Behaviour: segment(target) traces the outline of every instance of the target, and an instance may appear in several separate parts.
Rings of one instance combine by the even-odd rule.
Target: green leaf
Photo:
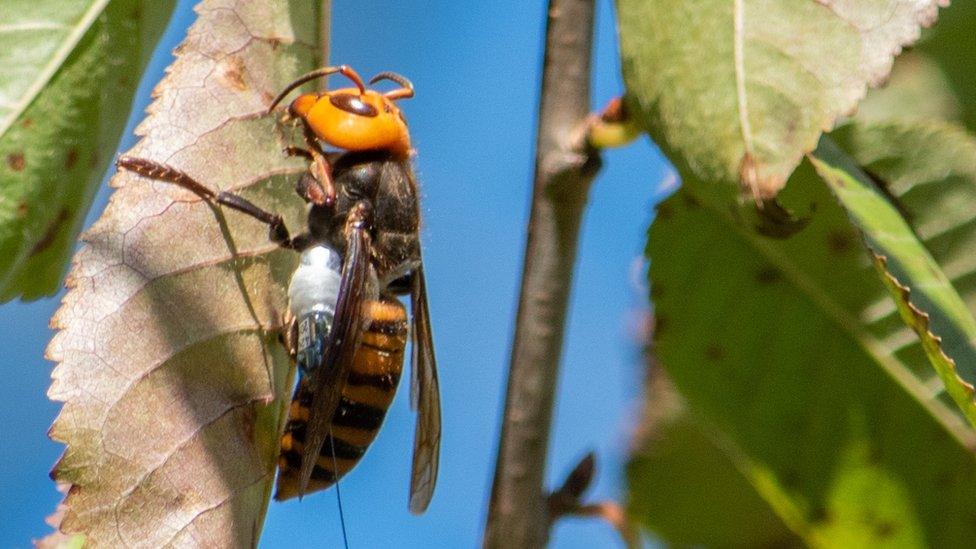
[[[870,85],[879,85],[889,72],[894,55],[918,38],[921,26],[934,22],[941,0],[878,0],[870,2],[777,1],[763,0],[713,0],[694,2],[679,0],[617,0],[623,72],[631,105],[646,129],[677,166],[705,182],[741,182],[760,198],[774,197],[805,154],[815,148],[822,131],[831,129],[838,117],[851,113]]]
[[[96,190],[118,144],[141,73],[165,27],[173,7],[174,1],[128,0],[5,0],[0,17],[0,302],[20,296],[29,300],[56,292],[67,265],[67,259]]]
[[[895,198],[899,209],[966,302],[969,310],[976,310],[976,261],[971,253],[976,239],[976,138],[955,124],[939,121],[906,123],[848,124],[831,134],[831,138]]]
[[[903,319],[920,338],[923,348],[947,391],[971,424],[976,425],[976,404],[972,382],[976,380],[976,321],[951,283],[898,210],[851,160],[834,146],[830,140],[826,139],[810,158],[818,172],[831,188],[862,233],[875,257],[875,263]],[[941,164],[942,154],[926,161]]]
[[[891,302],[845,213],[809,164],[803,163],[780,197],[791,210],[814,211],[807,227],[788,240],[769,239],[744,226],[729,207],[732,190],[684,175],[684,188],[661,206],[650,233],[648,251],[657,330],[655,344],[657,356],[694,413],[710,426],[718,448],[782,522],[810,546],[967,546],[976,534],[976,524],[969,519],[976,497],[971,487],[976,480],[976,436],[953,410],[937,399],[912,372],[927,366],[924,355],[900,354],[904,339],[917,340],[895,312],[879,315]],[[695,492],[679,486],[662,493],[632,488],[631,502],[653,500],[658,508]],[[691,512],[668,521],[696,521]],[[694,509],[686,501],[674,509]]]
[[[784,547],[799,546],[799,539],[772,510],[746,478],[750,466],[732,452],[726,452],[728,445],[703,419],[692,413],[660,371],[653,371],[646,396],[645,413],[638,450],[627,465],[627,477],[630,489],[629,513],[669,542],[683,546],[701,545],[715,547]]]
[[[56,2],[48,1],[8,0],[0,29],[0,80],[3,86],[0,95],[0,135],[4,134],[49,82],[108,5],[109,0],[68,0]]]
[[[956,0],[943,13],[940,23],[929,32],[919,44],[918,51],[937,63],[948,79],[951,91],[960,102],[962,121],[970,131],[976,131],[976,61],[972,54],[976,49],[976,35],[973,31],[976,26],[976,2]]]
[[[952,92],[950,84],[945,74],[937,63],[927,56],[914,51],[897,57],[890,78],[884,86],[870,91],[864,101],[859,105],[856,118],[859,123],[877,123],[898,121],[905,122],[915,122],[931,120],[957,120],[961,112],[960,102]]]
[[[291,361],[278,339],[287,305],[286,284],[299,258],[269,242],[267,226],[237,212],[212,207],[181,187],[124,173],[113,176],[114,193],[101,218],[82,236],[83,248],[75,255],[63,304],[51,322],[58,331],[48,347],[48,358],[57,362],[48,396],[64,405],[49,434],[68,447],[52,474],[56,480],[70,484],[61,530],[67,534],[83,534],[91,546],[176,546],[255,547],[271,493],[290,389]],[[189,174],[212,189],[232,190],[265,209],[279,213],[296,234],[304,226],[305,205],[292,188],[307,164],[281,153],[290,130],[265,112],[272,98],[293,78],[313,67],[318,50],[318,2],[228,2],[205,0],[165,79],[156,87],[148,117],[136,129],[143,139],[127,154],[169,164]]]

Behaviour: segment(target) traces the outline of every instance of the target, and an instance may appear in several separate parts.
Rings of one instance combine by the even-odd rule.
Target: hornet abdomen
[[[365,302],[363,315],[367,322],[346,383],[341,390],[342,399],[330,423],[331,436],[326,438],[313,471],[306,493],[328,488],[357,464],[378,433],[387,410],[392,402],[401,375],[408,330],[406,311],[402,304],[391,296]],[[285,500],[298,495],[299,479],[302,452],[313,393],[307,381],[307,376],[303,376],[296,389],[289,410],[289,417],[281,441],[280,468],[275,499]]]

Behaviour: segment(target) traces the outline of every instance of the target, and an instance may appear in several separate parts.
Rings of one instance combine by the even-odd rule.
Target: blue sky
[[[332,62],[352,65],[364,75],[391,69],[410,77],[417,87],[417,97],[402,104],[410,123],[423,195],[425,256],[442,388],[444,426],[441,477],[430,511],[418,519],[407,512],[406,503],[413,420],[402,390],[377,440],[359,466],[340,485],[351,547],[479,547],[492,476],[528,214],[546,2],[513,0],[478,2],[402,0],[398,2],[334,2]],[[656,149],[645,140],[625,149],[606,153],[604,168],[592,189],[583,228],[564,351],[548,474],[552,486],[590,449],[597,451],[600,474],[590,496],[596,499],[622,496],[621,471],[638,402],[641,376],[630,324],[645,302],[634,281],[643,278],[643,265],[634,262],[642,250],[654,203],[671,171]],[[61,296],[28,304],[12,303],[0,308],[0,346],[5,356],[5,398],[0,403],[4,440],[0,447],[0,540],[6,547],[26,547],[49,530],[42,520],[60,499],[47,475],[62,449],[45,436],[58,408],[45,397],[52,365],[42,358],[50,334],[47,324]],[[332,547],[341,541],[334,491],[270,506],[261,547]],[[599,0],[593,99],[597,107],[622,90],[611,0]],[[134,143],[131,131],[149,100],[148,95],[192,19],[191,2],[182,1],[144,80],[121,148]],[[620,546],[616,536],[605,524],[590,520],[564,520],[554,529],[553,548]],[[93,221],[106,202],[109,190],[102,188],[88,222]]]

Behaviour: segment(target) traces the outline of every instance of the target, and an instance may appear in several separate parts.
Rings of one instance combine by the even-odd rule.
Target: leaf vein
[[[746,79],[744,61],[744,0],[734,0],[734,68],[736,83],[737,102],[740,128],[746,155],[753,156],[752,130],[750,125],[745,80]]]
[[[4,135],[13,123],[23,112],[55,74],[62,63],[91,27],[107,5],[109,0],[96,0],[82,16],[74,27],[73,31],[69,33],[56,52],[32,84],[4,119],[0,119],[0,136]]]

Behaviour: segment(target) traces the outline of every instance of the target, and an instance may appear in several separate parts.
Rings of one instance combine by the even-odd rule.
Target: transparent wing
[[[430,322],[425,278],[422,266],[414,272],[411,293],[411,300],[413,316],[411,370],[411,403],[417,412],[411,479],[409,509],[413,514],[421,514],[426,510],[432,498],[438,473],[441,430],[441,416],[439,388]]]

